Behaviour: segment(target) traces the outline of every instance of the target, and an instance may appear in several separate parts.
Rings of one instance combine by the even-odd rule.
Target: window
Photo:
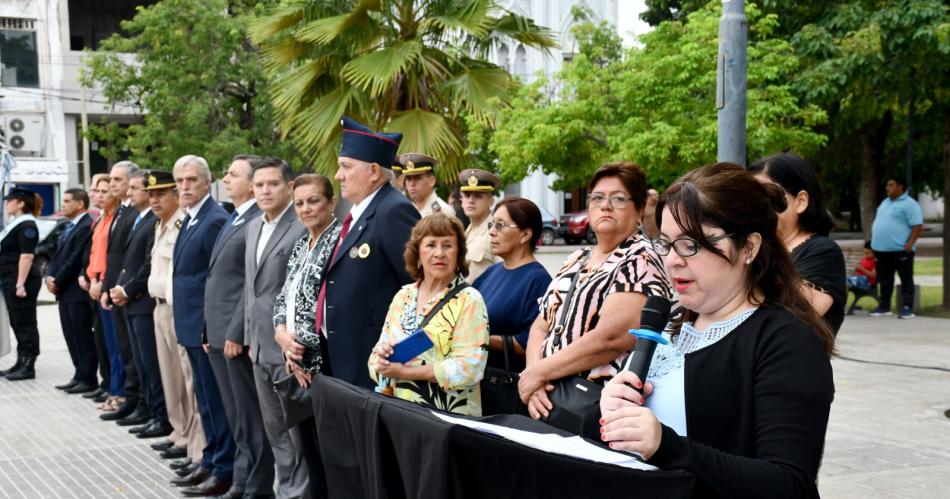
[[[24,87],[39,88],[39,71],[36,38],[32,20],[4,18],[0,20],[0,84],[5,87]]]

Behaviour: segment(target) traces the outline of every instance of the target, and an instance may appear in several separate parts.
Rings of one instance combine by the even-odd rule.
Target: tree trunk
[[[878,182],[877,161],[874,154],[873,133],[864,132],[860,138],[860,177],[859,200],[861,223],[865,240],[870,240],[873,221],[875,217],[877,198],[877,186]]]
[[[859,201],[862,227],[865,240],[869,240],[878,202],[877,198],[881,159],[883,157],[885,144],[893,119],[889,111],[881,120],[870,123],[863,128],[859,135],[860,173],[860,180]]]
[[[943,223],[943,308],[950,311],[950,107],[945,107],[943,113],[943,172],[944,176],[943,197],[944,206]]]

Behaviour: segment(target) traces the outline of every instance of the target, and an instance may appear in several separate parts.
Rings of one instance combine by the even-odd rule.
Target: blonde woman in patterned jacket
[[[485,370],[489,337],[487,309],[480,293],[464,281],[468,272],[464,228],[456,218],[437,213],[424,218],[416,225],[406,246],[405,259],[406,270],[416,281],[405,286],[396,294],[390,305],[378,343],[374,347],[368,361],[370,377],[385,388],[391,388],[396,397],[457,414],[480,416],[482,412],[479,384]],[[421,327],[434,346],[405,363],[389,362],[393,346],[417,331]],[[428,323],[423,325],[423,320],[445,297],[459,286],[463,287],[439,309]]]
[[[313,374],[321,371],[325,357],[325,346],[318,334],[314,331],[315,309],[324,271],[330,260],[341,231],[341,225],[333,215],[336,202],[333,196],[333,186],[325,176],[304,173],[295,180],[293,196],[296,214],[308,231],[294,246],[288,264],[288,269],[282,291],[275,301],[274,319],[275,339],[287,357],[287,369],[296,375],[298,383],[303,387],[308,387]]]

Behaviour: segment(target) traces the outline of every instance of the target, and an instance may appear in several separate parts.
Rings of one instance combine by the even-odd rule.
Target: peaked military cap
[[[148,191],[158,190],[177,187],[172,173],[171,172],[156,170],[146,170],[145,177],[145,190]]]
[[[439,162],[435,158],[419,153],[406,153],[398,156],[397,161],[402,167],[402,173],[407,176],[411,176],[426,173],[434,173],[434,167]]]
[[[460,172],[458,178],[460,185],[460,191],[465,192],[493,192],[500,186],[500,179],[494,174],[484,170],[478,169],[467,169]]]

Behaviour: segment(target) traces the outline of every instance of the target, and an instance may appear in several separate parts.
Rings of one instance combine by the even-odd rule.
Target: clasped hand
[[[396,379],[404,379],[405,364],[394,362],[390,362],[388,359],[394,352],[393,348],[391,343],[385,340],[381,340],[374,347],[372,351],[376,356],[376,362],[374,367],[377,373],[386,377]]]
[[[637,453],[649,460],[656,452],[660,445],[662,434],[662,427],[652,411],[648,408],[643,407],[645,400],[653,391],[652,383],[643,384],[635,373],[621,370],[611,381],[607,383],[602,391],[600,405],[602,417],[600,421],[601,425],[601,438],[613,449]],[[632,387],[642,388],[642,395]]]

